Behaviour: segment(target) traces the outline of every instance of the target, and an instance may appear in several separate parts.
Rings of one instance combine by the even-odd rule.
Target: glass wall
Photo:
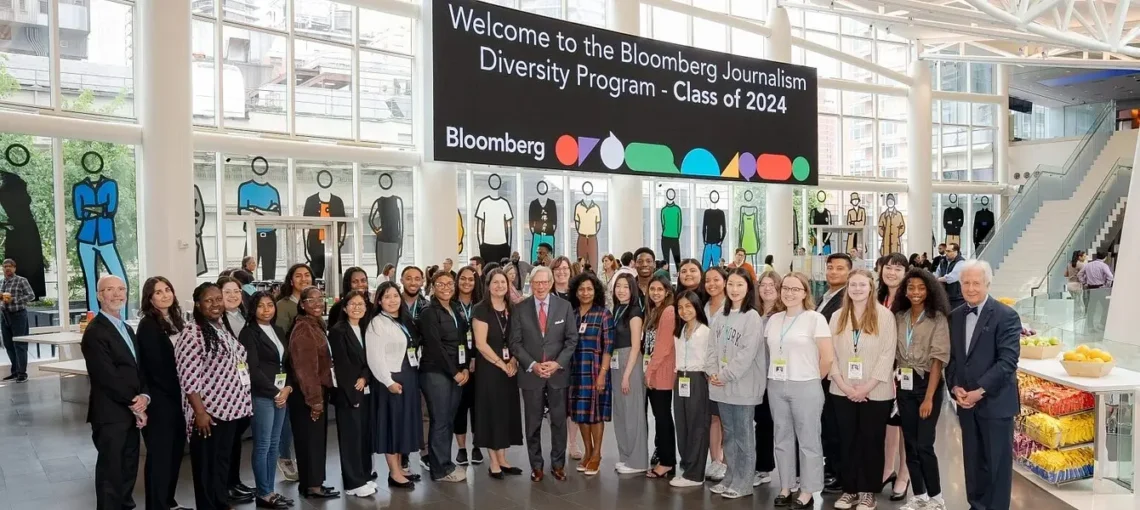
[[[998,114],[998,104],[972,103],[936,99],[933,103],[932,169],[936,180],[979,181],[992,182],[998,180],[994,170],[994,143],[1006,143],[996,139],[996,118]],[[934,90],[944,91],[992,94],[995,90],[994,65],[957,62],[930,62]]]

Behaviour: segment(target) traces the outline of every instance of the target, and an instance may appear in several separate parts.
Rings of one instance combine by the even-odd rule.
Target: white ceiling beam
[[[1140,24],[1130,30],[1120,41],[1117,46],[1126,46],[1130,44],[1138,36],[1140,36]]]
[[[1001,56],[1012,57],[1019,57],[1021,56],[1004,50],[1002,50],[982,42],[967,42],[966,44]]]
[[[1053,19],[1055,25],[1057,29],[1061,30],[1065,29],[1062,19],[1062,15],[1060,11],[1060,6],[1056,6],[1051,12]]]
[[[1118,0],[1114,11],[1115,17],[1114,24],[1112,28],[1112,39],[1111,43],[1116,51],[1119,49],[1124,32],[1125,24],[1127,18],[1130,5],[1130,0]]]
[[[823,88],[886,95],[904,97],[908,95],[909,91],[908,87],[877,84],[830,78],[818,78],[818,87]]]
[[[1058,29],[1063,31],[1068,30],[1071,24],[1072,17],[1076,0],[1067,0],[1065,13],[1063,19],[1063,25],[1058,27]]]
[[[1101,35],[1100,41],[1108,43],[1109,37],[1107,22],[1107,13],[1106,13],[1098,0],[1086,0],[1093,18],[1096,27]]]
[[[643,5],[660,7],[681,14],[699,18],[742,30],[766,37],[770,37],[772,31],[760,23],[746,20],[740,17],[713,11],[672,0],[639,0]]]
[[[870,22],[883,23],[936,29],[958,34],[976,35],[992,39],[1001,39],[1036,43],[1041,44],[1053,44],[1053,41],[1041,36],[1013,30],[970,26],[947,22],[917,19],[911,17],[901,18],[884,15],[843,10],[811,4],[789,3],[784,7],[795,9],[839,15]]]
[[[1096,39],[1069,31],[1060,31],[1035,22],[1026,25],[1025,29],[1034,34],[1046,38],[1047,44],[1069,46],[1100,51],[1114,51],[1111,45]],[[1019,19],[1013,15],[998,9],[985,0],[965,0],[973,6],[983,12],[992,16],[996,19],[1014,25],[1019,24]],[[1129,56],[1140,57],[1140,48],[1130,47],[1121,47],[1118,51]]]
[[[984,13],[974,10],[935,4],[914,0],[876,0],[881,4],[897,7],[909,10],[913,12],[921,12],[941,15],[945,18],[959,21],[968,20],[979,23],[994,24],[994,19]]]
[[[1050,9],[1054,8],[1062,0],[1041,0],[1041,1],[1028,10],[1020,16],[1023,25],[1032,22],[1045,13]]]
[[[1095,32],[1095,29],[1091,23],[1077,10],[1073,7],[1071,11],[1072,17],[1077,20],[1080,25],[1084,27],[1085,31],[1091,34]],[[1060,31],[1068,31],[1069,29],[1067,25],[1066,27]]]
[[[1085,59],[1053,57],[1019,57],[1015,58],[1007,57],[985,56],[949,55],[943,54],[923,54],[919,56],[920,60],[930,60],[959,62],[1005,64],[1027,66],[1062,67],[1103,69],[1140,69],[1140,61]]]

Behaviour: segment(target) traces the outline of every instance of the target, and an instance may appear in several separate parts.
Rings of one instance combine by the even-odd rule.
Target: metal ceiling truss
[[[1057,66],[1139,68],[1140,48],[1132,44],[1140,42],[1140,23],[1128,16],[1132,0],[1115,0],[1114,4],[1100,0],[788,0],[783,3],[788,8],[841,15],[872,24],[875,28],[913,39],[920,39],[927,50],[919,56],[924,59]],[[987,54],[979,56],[977,51],[946,54],[945,49],[963,43]],[[1018,46],[1016,53],[1010,50],[1010,41]]]

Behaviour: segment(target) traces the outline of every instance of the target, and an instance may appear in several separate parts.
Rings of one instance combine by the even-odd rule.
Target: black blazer
[[[250,370],[252,396],[273,399],[280,392],[274,384],[276,374],[282,372],[286,373],[286,386],[291,386],[293,382],[289,354],[289,339],[279,327],[273,325],[274,330],[284,349],[285,356],[282,360],[275,344],[256,322],[246,324],[238,339],[245,349]]]
[[[170,339],[170,335],[163,328],[163,324],[158,320],[148,315],[139,321],[137,336],[138,356],[142,366],[146,367],[144,378],[152,399],[148,409],[149,415],[158,412],[171,412],[182,416],[182,394],[174,352],[174,345]]]
[[[119,332],[109,319],[97,313],[84,331],[81,342],[81,350],[85,358],[91,386],[87,419],[88,423],[133,423],[136,419],[129,407],[135,397],[148,391],[141,364],[134,357]],[[130,326],[125,326],[137,353],[138,343]]]
[[[333,364],[337,387],[331,391],[331,400],[335,405],[355,407],[363,402],[366,397],[363,392],[355,389],[356,380],[363,377],[366,381],[365,388],[368,388],[371,377],[364,348],[353,332],[348,321],[344,320],[338,323],[331,328],[328,335],[328,340],[332,354]],[[357,326],[363,340],[366,326]]]
[[[452,315],[437,300],[432,299],[429,305],[420,314],[416,323],[422,346],[421,352],[420,371],[428,371],[442,373],[452,377],[468,367],[473,353],[467,351],[467,364],[459,365],[458,346],[462,343],[465,347],[467,326],[462,312],[452,303]]]
[[[1021,323],[1017,313],[1011,308],[989,296],[980,311],[968,353],[966,347],[966,306],[961,306],[950,314],[951,357],[945,371],[948,388],[952,389],[957,386],[969,391],[981,388],[986,389],[983,397],[971,410],[959,409],[959,413],[966,412],[977,412],[979,416],[987,418],[1010,418],[1016,416],[1020,410],[1016,373],[1020,350]]]
[[[847,291],[845,288],[837,292],[831,299],[822,309],[818,310],[829,323],[833,314],[841,308],[843,300],[843,293]],[[816,301],[817,303],[822,300],[826,293],[822,295]]]

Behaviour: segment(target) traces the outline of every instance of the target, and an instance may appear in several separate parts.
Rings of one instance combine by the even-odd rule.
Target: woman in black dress
[[[475,381],[475,407],[479,411],[473,414],[473,426],[475,446],[489,450],[490,463],[489,472],[493,478],[502,479],[505,475],[520,475],[524,472],[520,468],[509,466],[506,457],[506,450],[511,446],[522,445],[522,426],[517,379],[518,363],[508,350],[507,343],[509,336],[511,304],[508,297],[509,283],[505,272],[498,268],[487,274],[488,296],[473,309],[473,325],[476,347],[486,362],[481,363],[480,375]]]
[[[419,342],[413,331],[410,314],[403,305],[399,285],[384,280],[375,292],[378,314],[370,321],[365,337],[368,366],[376,383],[372,391],[375,419],[374,452],[384,455],[389,468],[388,487],[412,489],[415,481],[420,481],[420,475],[412,474],[401,466],[401,458],[419,450],[424,440],[422,428],[422,412],[418,379],[418,354]]]

